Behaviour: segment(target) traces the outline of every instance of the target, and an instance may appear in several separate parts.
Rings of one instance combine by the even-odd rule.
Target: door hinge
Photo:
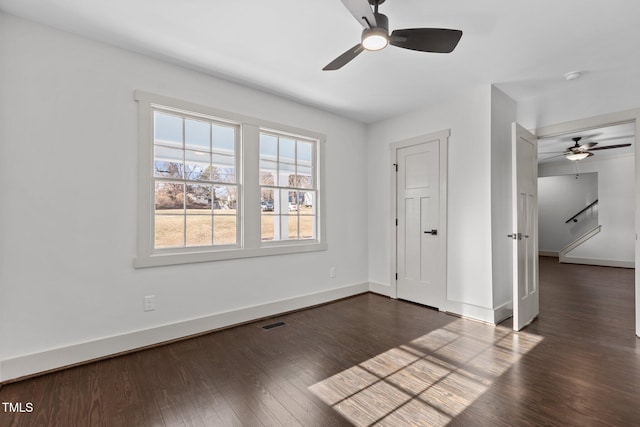
[[[396,273],[395,276],[395,280],[398,280],[398,273]]]
[[[398,220],[396,217],[395,221],[395,225],[398,226]]]
[[[398,172],[398,165],[399,164],[395,163],[392,165],[395,167],[395,171]]]

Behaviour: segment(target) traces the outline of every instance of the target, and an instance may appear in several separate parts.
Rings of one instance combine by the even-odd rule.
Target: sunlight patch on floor
[[[504,373],[544,339],[536,335],[460,319],[406,344],[396,347],[313,385],[308,389],[356,426],[386,425],[390,426],[421,425],[444,426],[467,408],[477,399]]]

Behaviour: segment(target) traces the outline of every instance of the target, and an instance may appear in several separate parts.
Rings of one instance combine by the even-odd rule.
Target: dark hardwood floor
[[[509,322],[496,327],[454,317],[413,304],[368,293],[331,304],[17,382],[6,384],[0,391],[0,402],[32,403],[32,413],[9,413],[0,408],[0,426],[329,426],[368,425],[555,426],[640,426],[640,341],[634,335],[634,270],[558,264],[555,258],[540,259],[541,306],[539,318],[521,333],[511,332]],[[280,321],[287,325],[266,330],[261,327]]]

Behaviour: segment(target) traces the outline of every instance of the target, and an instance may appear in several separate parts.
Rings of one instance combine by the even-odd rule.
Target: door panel
[[[417,237],[419,230],[419,225],[416,219],[416,210],[415,208],[416,204],[414,198],[405,198],[405,214],[404,241],[405,241],[404,250],[405,255],[404,260],[404,275],[407,280],[419,280],[420,276],[420,259],[419,240]]]
[[[424,168],[424,165],[428,164],[429,158],[429,152],[419,152],[417,153],[407,154],[405,158],[405,166],[403,172],[405,176],[405,189],[417,189],[430,187],[429,176],[429,172],[427,168]]]
[[[445,290],[444,282],[439,273],[442,269],[440,263],[444,262],[444,254],[438,250],[439,240],[443,235],[430,232],[439,228],[440,201],[439,140],[397,149],[398,172],[397,177],[396,205],[398,209],[397,246],[397,265],[398,269],[397,290],[398,297],[434,307],[440,307],[444,298]]]
[[[513,128],[512,156],[513,216],[514,231],[510,236],[513,240],[514,245],[513,268],[513,303],[514,307],[513,328],[519,330],[526,326],[537,317],[539,310],[538,275],[537,212],[537,138],[525,129],[514,123]]]
[[[433,217],[434,213],[434,208],[433,203],[434,197],[423,197],[421,200],[421,230],[417,233],[420,237],[421,243],[420,253],[423,254],[421,260],[421,274],[420,279],[424,282],[435,281],[436,265],[431,254],[435,254],[437,250],[437,239],[433,236],[429,234],[425,234],[424,230],[429,231],[433,229],[438,229],[439,225]]]

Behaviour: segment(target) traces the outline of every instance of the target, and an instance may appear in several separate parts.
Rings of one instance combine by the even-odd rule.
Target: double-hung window
[[[138,238],[138,254],[134,263],[136,267],[144,267],[313,251],[326,249],[322,195],[322,166],[324,135],[144,92],[136,92],[139,113]]]
[[[306,240],[316,238],[316,204],[317,192],[315,183],[316,179],[315,163],[316,141],[294,137],[273,132],[264,131],[260,133],[260,186],[262,211],[261,230],[262,242],[288,240]]]
[[[196,117],[156,107],[153,111],[153,142],[154,148],[153,169],[154,191],[154,245],[155,249],[168,248],[182,248],[204,246],[233,245],[238,244],[238,216],[237,205],[238,187],[236,178],[237,162],[237,146],[239,126],[214,120],[210,118]]]

